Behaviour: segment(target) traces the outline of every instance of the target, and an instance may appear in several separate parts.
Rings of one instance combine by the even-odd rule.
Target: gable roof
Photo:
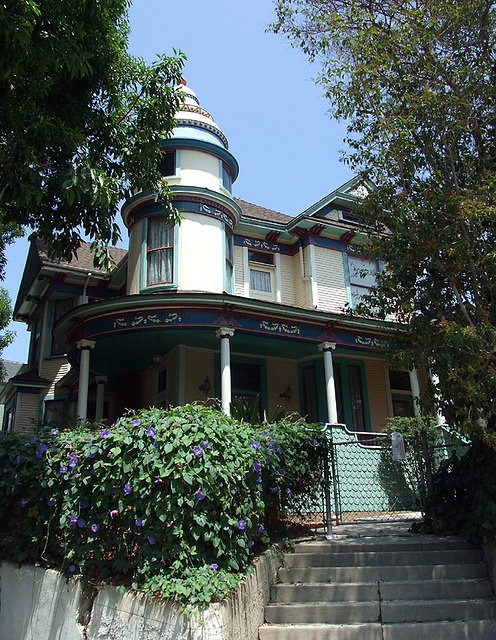
[[[76,257],[72,257],[69,261],[63,259],[51,258],[49,257],[45,243],[41,239],[36,239],[36,247],[41,264],[59,265],[62,264],[69,266],[75,269],[80,269],[86,271],[90,270],[95,273],[108,273],[107,270],[95,267],[93,261],[94,257],[88,242],[83,242],[76,252]],[[126,249],[115,247],[109,247],[109,251],[112,258],[117,266],[128,253]]]
[[[251,218],[257,220],[276,223],[286,225],[292,220],[292,216],[287,215],[279,212],[256,205],[238,198],[233,198],[241,209],[242,217]]]

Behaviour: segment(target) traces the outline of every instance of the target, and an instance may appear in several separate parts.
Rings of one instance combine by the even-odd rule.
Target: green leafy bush
[[[168,411],[153,409],[126,416],[109,428],[57,432],[46,427],[35,436],[7,435],[0,440],[0,554],[3,559],[41,564],[94,581],[110,581],[190,604],[205,604],[235,587],[258,545],[268,542],[273,520],[272,516],[306,491],[319,464],[319,438],[310,434],[302,419],[257,428],[229,418],[216,409],[198,405],[189,405]]]

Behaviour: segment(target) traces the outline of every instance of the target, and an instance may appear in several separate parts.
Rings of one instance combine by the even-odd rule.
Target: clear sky
[[[247,2],[227,0],[135,0],[130,9],[130,52],[152,63],[157,54],[173,55],[173,49],[183,51],[188,57],[183,73],[187,83],[196,93],[202,107],[208,110],[228,138],[230,150],[240,165],[239,177],[233,186],[233,195],[253,203],[291,215],[296,215],[351,178],[353,174],[340,160],[340,152],[343,148],[344,126],[331,120],[327,112],[329,105],[320,86],[314,84],[319,68],[309,64],[302,52],[293,49],[285,37],[266,32],[274,17],[274,3],[270,0],[251,0]],[[29,244],[24,238],[9,248],[5,285],[15,303]],[[13,344],[4,350],[2,358],[23,362],[27,357],[29,335],[23,323],[10,323],[17,335]]]

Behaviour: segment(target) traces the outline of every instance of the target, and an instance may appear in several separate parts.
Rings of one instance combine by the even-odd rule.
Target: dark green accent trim
[[[328,421],[327,416],[327,403],[325,385],[325,376],[323,358],[316,358],[311,360],[307,360],[298,364],[298,381],[300,405],[300,414],[305,416],[303,376],[303,367],[314,365],[316,370],[317,392],[318,413],[319,421],[325,423]]]
[[[212,143],[186,138],[171,138],[161,142],[161,148],[193,149],[207,152],[223,160],[231,169],[233,182],[237,179],[239,172],[239,167],[238,163],[232,154],[228,151]]]
[[[343,401],[345,417],[345,422],[349,430],[354,430],[353,426],[350,396],[350,389],[348,373],[348,364],[360,367],[360,375],[364,406],[364,411],[365,427],[366,431],[371,431],[371,426],[369,402],[366,377],[365,362],[353,359],[346,359],[339,356],[333,356],[333,361],[340,364],[343,395]]]

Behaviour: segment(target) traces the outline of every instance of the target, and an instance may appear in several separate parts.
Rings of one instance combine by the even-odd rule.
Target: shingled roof
[[[45,243],[38,239],[36,242],[37,251],[41,261],[44,264],[65,264],[74,268],[86,271],[91,271],[95,273],[106,273],[106,269],[99,269],[95,267],[93,261],[94,257],[90,247],[90,243],[83,242],[77,251],[77,257],[73,258],[69,261],[62,259],[49,258]],[[114,247],[109,247],[109,253],[117,266],[127,253],[126,249]]]
[[[234,198],[235,201],[241,209],[243,218],[244,217],[287,225],[292,219],[292,217],[288,215],[253,204],[238,198]]]

